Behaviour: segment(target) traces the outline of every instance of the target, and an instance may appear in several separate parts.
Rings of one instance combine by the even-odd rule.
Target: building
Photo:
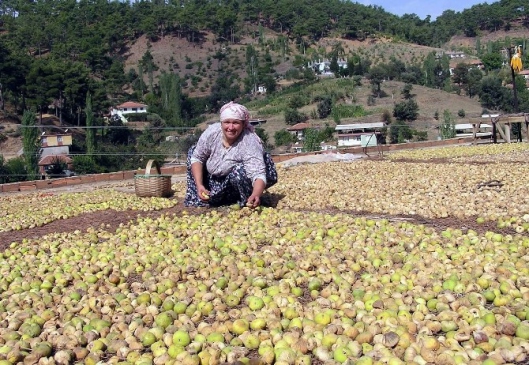
[[[323,59],[325,60],[321,60],[310,62],[308,64],[309,69],[310,68],[315,72],[322,75],[327,76],[331,76],[335,74],[330,70],[331,61],[327,59]],[[338,68],[341,69],[347,69],[347,61],[343,59],[339,59],[337,60]]]
[[[450,59],[457,58],[465,58],[466,56],[464,52],[458,51],[449,51],[445,53]]]
[[[127,123],[128,121],[125,115],[130,114],[138,114],[147,113],[148,105],[140,103],[128,101],[115,107],[111,108],[110,113],[110,118],[119,118],[123,123]]]
[[[381,135],[381,129],[387,125],[383,122],[373,122],[371,123],[362,123],[338,125],[335,128],[335,130],[338,134],[338,147],[343,147],[362,146],[362,139],[366,139],[367,136],[369,145],[372,145],[373,142],[378,141]],[[374,141],[370,141],[370,137],[375,137]]]
[[[320,149],[323,151],[329,151],[336,150],[337,148],[337,144],[333,142],[321,142],[320,145]]]
[[[484,65],[482,61],[478,59],[470,59],[465,61],[455,60],[451,60],[450,65],[449,71],[451,76],[453,76],[455,68],[460,64],[464,64],[466,65],[468,70],[475,68],[482,70],[484,69]]]
[[[304,148],[303,144],[300,142],[296,142],[296,143],[292,145],[290,149],[292,153],[299,153],[303,152],[303,148]]]
[[[473,124],[469,123],[462,123],[460,124],[455,124],[454,128],[456,132],[456,137],[474,137],[473,131],[474,133]],[[488,138],[492,136],[492,125],[484,123],[480,123],[478,130],[476,133],[476,138]]]
[[[315,128],[308,123],[304,122],[301,123],[298,123],[286,129],[289,132],[296,137],[298,141],[302,141],[304,138],[305,130],[311,128]]]
[[[129,101],[119,105],[115,108],[123,114],[142,113],[147,113],[147,108],[149,107],[145,104],[134,102]]]
[[[38,163],[39,173],[44,176],[47,173],[51,166],[57,162],[60,162],[66,165],[67,170],[72,170],[73,166],[73,160],[69,156],[60,154],[58,155],[47,155],[41,158]]]
[[[49,155],[69,155],[69,148],[72,144],[72,135],[67,133],[61,134],[46,134],[45,132],[40,136],[41,146],[40,156],[43,157]]]

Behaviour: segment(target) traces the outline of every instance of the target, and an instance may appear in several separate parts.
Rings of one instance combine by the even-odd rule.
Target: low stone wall
[[[133,179],[136,174],[144,174],[145,170],[132,170],[130,171],[122,171],[107,173],[77,176],[46,180],[38,180],[4,184],[0,184],[0,192],[9,192],[28,191],[59,187],[89,183],[109,181],[117,181]],[[334,152],[358,154],[362,154],[366,153],[370,155],[409,149],[435,147],[472,143],[474,138],[469,137],[467,138],[461,138],[445,140],[416,142],[400,144],[372,146],[367,148],[357,147],[340,149]],[[297,156],[320,154],[325,153],[330,151],[322,151],[318,152],[289,154],[273,155],[273,159],[276,163],[288,160]],[[180,175],[186,173],[186,167],[182,165],[167,167],[161,167],[161,173],[165,175]]]

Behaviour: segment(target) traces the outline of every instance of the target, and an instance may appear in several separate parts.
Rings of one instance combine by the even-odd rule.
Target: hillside
[[[181,38],[168,36],[156,42],[150,42],[142,37],[129,47],[125,64],[127,69],[135,68],[147,50],[151,53],[159,71],[154,72],[155,77],[164,70],[172,70],[185,79],[195,77],[199,72],[201,81],[195,86],[184,87],[183,92],[193,97],[204,96],[209,93],[212,79],[218,75],[220,65],[217,59],[213,59],[210,55],[220,52],[227,53],[230,65],[244,63],[246,45],[252,45],[262,52],[266,48],[271,54],[277,74],[283,74],[294,65],[296,49],[290,47],[290,55],[283,57],[269,48],[262,46],[258,39],[245,38],[236,44],[225,45],[214,42],[214,35],[207,34],[200,45],[193,44]],[[347,58],[354,54],[358,54],[369,59],[375,64],[379,62],[387,62],[392,56],[407,64],[423,62],[426,56],[433,51],[442,51],[442,49],[395,41],[382,37],[374,37],[363,41],[332,38],[323,38],[309,49],[305,51],[306,55],[322,55],[330,53],[340,43],[343,58]],[[481,114],[482,108],[478,100],[417,85],[414,85],[413,92],[416,96],[420,114],[418,120],[413,123],[412,127],[429,132],[431,139],[436,137],[433,127],[436,122],[433,117],[437,110],[441,116],[444,110],[448,110],[456,117],[459,110],[464,110],[467,117]],[[384,110],[392,111],[394,103],[399,101],[401,90],[404,84],[400,82],[385,82],[382,87],[388,96],[376,100],[375,106],[368,106],[367,100],[372,91],[369,81],[364,79],[362,85],[355,90],[355,104],[361,105],[373,115],[362,118],[363,121],[378,121]],[[268,119],[263,128],[273,142],[274,132],[288,127],[284,120],[283,114],[275,115],[264,115],[259,111],[265,107],[251,109],[253,116]],[[264,44],[273,44],[279,35],[272,31],[266,30]],[[299,109],[308,115],[318,106],[314,103]],[[336,125],[332,119],[326,120],[311,120],[310,123]],[[246,77],[246,70],[242,67],[235,70],[242,78]],[[355,120],[341,120],[341,123],[351,123]],[[284,79],[278,85],[289,84]],[[332,86],[333,80],[323,80],[327,82]],[[207,120],[214,119],[216,115],[211,115]],[[170,67],[178,63],[178,68]]]
[[[433,51],[464,49],[471,55],[477,38],[455,36],[441,48],[435,48],[397,41],[380,36],[367,38],[363,41],[333,38],[323,38],[301,53],[291,43],[284,54],[278,52],[274,45],[281,35],[266,28],[261,39],[245,37],[235,44],[217,43],[213,34],[203,33],[202,43],[192,43],[183,38],[169,35],[152,42],[144,36],[129,44],[123,54],[126,72],[132,69],[137,70],[140,61],[147,51],[151,54],[156,67],[152,77],[155,81],[162,71],[177,72],[186,82],[182,91],[190,97],[201,97],[209,95],[213,84],[220,71],[229,71],[236,74],[241,80],[247,76],[245,67],[246,47],[251,44],[260,55],[268,51],[271,57],[279,88],[292,83],[283,78],[284,74],[294,66],[296,58],[301,55],[315,59],[322,58],[334,49],[340,49],[340,55],[345,59],[354,54],[367,58],[374,64],[387,61],[392,57],[402,61],[406,64],[423,62],[426,56]],[[419,117],[411,126],[419,130],[428,131],[429,138],[436,138],[434,113],[438,111],[440,115],[447,109],[456,117],[459,110],[464,110],[467,117],[480,115],[482,108],[478,100],[416,85],[413,89],[419,108]],[[400,91],[404,84],[396,81],[384,82],[381,88],[388,96],[375,100],[375,104],[370,106],[367,101],[372,89],[369,81],[364,79],[362,85],[354,90],[354,97],[347,102],[363,106],[371,115],[356,119],[342,119],[340,123],[351,123],[357,121],[377,121],[385,110],[392,111],[394,103],[400,101]],[[0,144],[0,153],[7,159],[15,157],[21,148],[20,136],[16,131],[16,118],[6,118],[0,114],[0,132],[7,137]],[[268,107],[262,105],[252,109],[253,116],[268,119],[263,127],[268,134],[272,143],[274,133],[287,127],[283,114],[263,114],[262,110]],[[481,43],[523,36],[521,29],[515,28],[508,32],[502,31],[480,35]],[[318,106],[314,103],[305,106],[299,110],[309,115]],[[325,120],[310,120],[309,123],[336,125],[332,119]],[[332,84],[333,80],[325,80],[321,82]],[[208,120],[214,119],[216,115],[209,115]],[[143,78],[147,83],[147,75]]]

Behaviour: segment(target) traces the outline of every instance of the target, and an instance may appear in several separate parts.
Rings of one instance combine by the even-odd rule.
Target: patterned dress
[[[222,132],[220,123],[214,123],[202,135],[197,144],[189,149],[187,159],[187,190],[184,202],[185,206],[218,206],[238,203],[241,207],[245,205],[253,190],[253,184],[258,178],[264,181],[267,189],[277,182],[277,173],[270,154],[264,151],[261,140],[255,133],[245,129],[234,144],[228,148],[224,147],[222,140]],[[208,201],[202,201],[198,196],[196,184],[191,172],[191,163],[200,162],[203,166],[203,182],[206,189],[210,191],[210,197]]]

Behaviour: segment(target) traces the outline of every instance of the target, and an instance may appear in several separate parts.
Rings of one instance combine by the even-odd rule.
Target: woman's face
[[[240,120],[232,119],[228,119],[221,122],[222,129],[225,139],[230,143],[235,141],[239,136],[242,132],[244,127],[244,122]]]

